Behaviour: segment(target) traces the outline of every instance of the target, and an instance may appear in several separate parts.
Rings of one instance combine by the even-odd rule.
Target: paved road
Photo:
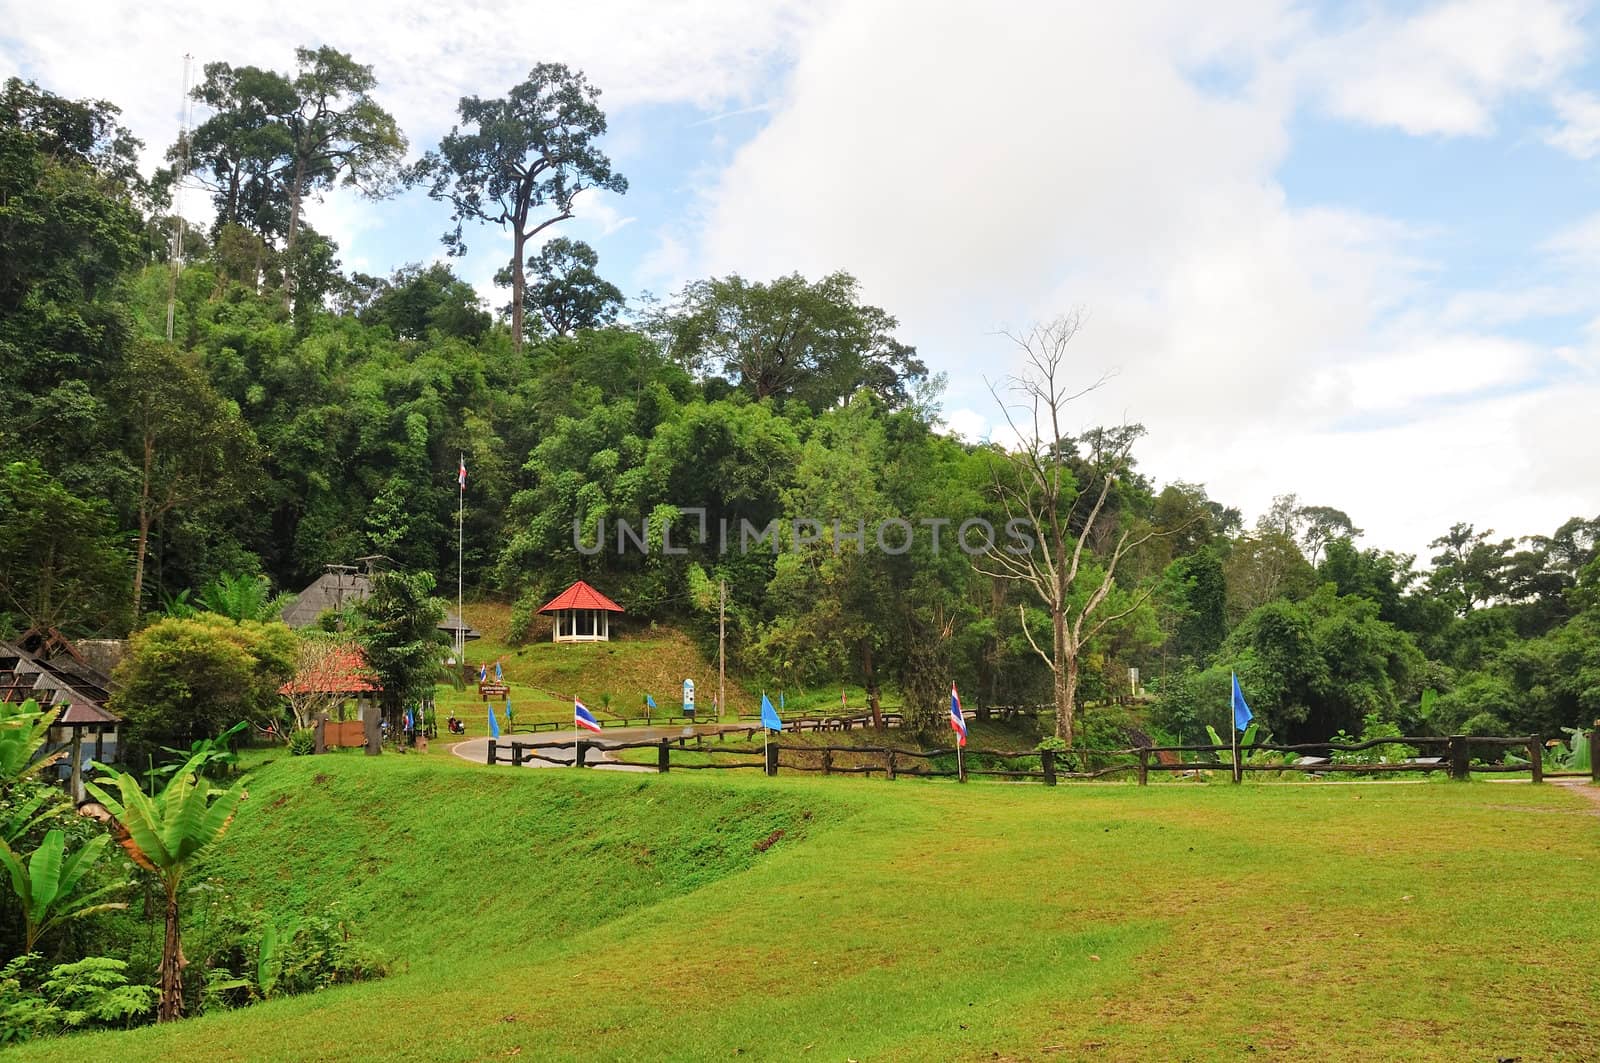
[[[497,740],[501,746],[500,754],[509,764],[510,752],[508,743],[513,740],[527,742],[570,742],[580,737],[596,743],[620,743],[659,740],[663,738],[677,738],[687,733],[716,734],[719,725],[698,725],[693,727],[652,727],[608,728],[601,734],[585,731],[547,731],[503,737]],[[591,744],[586,755],[585,765],[595,768],[624,771],[655,772],[655,767],[617,762],[613,754]],[[451,747],[452,752],[463,759],[482,765],[487,763],[488,736],[461,741]],[[530,759],[523,766],[538,767],[571,766],[575,756],[575,748],[540,750],[541,754],[563,762],[559,764],[544,760]]]

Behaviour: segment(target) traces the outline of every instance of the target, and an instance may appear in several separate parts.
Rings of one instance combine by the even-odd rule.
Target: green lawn
[[[682,1059],[1238,1059],[1590,1059],[1600,1031],[1600,970],[1592,960],[1600,933],[1600,817],[1577,793],[1519,784],[1280,786],[1019,786],[682,772],[663,776],[483,768],[442,758],[345,756],[278,760],[260,771],[236,830],[208,870],[262,906],[296,908],[340,898],[362,935],[389,948],[400,970],[386,980],[130,1033],[68,1039],[13,1051],[18,1059]]]

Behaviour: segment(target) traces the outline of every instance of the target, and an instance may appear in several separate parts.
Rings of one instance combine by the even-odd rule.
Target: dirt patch
[[[1590,804],[1589,812],[1600,817],[1600,786],[1578,780],[1577,782],[1566,782],[1558,784],[1586,799]]]

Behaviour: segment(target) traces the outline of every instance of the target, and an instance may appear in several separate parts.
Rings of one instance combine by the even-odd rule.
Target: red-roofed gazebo
[[[553,615],[552,642],[609,641],[609,614],[625,612],[620,606],[580,579],[542,607],[539,612]]]

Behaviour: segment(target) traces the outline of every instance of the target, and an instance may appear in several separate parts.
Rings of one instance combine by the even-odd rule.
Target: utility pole
[[[718,712],[719,718],[722,713],[726,711],[725,690],[725,621],[726,587],[725,579],[719,578],[719,659]]]
[[[192,55],[185,53],[183,66],[182,119],[180,136],[181,156],[177,177],[173,186],[172,216],[173,232],[171,243],[171,262],[166,320],[166,338],[169,343],[173,342],[174,332],[176,289],[182,267],[183,245],[183,220],[181,212],[183,182],[186,178],[189,164],[189,147],[191,106],[190,85]]]

